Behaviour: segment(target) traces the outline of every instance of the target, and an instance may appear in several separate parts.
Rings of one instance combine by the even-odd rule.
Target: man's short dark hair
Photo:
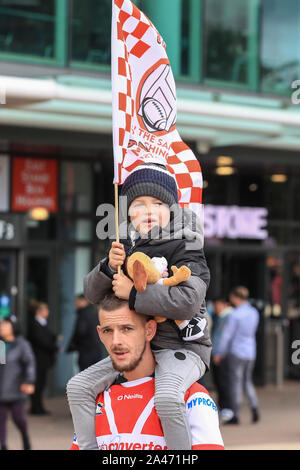
[[[128,306],[129,305],[128,300],[117,298],[113,291],[109,291],[101,301],[99,302],[98,307],[99,311],[102,310],[109,312],[117,310],[127,305]],[[141,317],[141,319],[147,322],[153,319],[153,317],[148,315],[144,315],[144,314],[138,312],[134,312]]]
[[[114,292],[108,292],[98,305],[99,309],[111,312],[112,311],[117,310],[125,306],[125,305],[129,305],[127,300],[121,299],[115,296]]]
[[[247,300],[249,296],[249,291],[247,288],[247,287],[242,286],[238,286],[231,290],[230,294],[243,300]]]

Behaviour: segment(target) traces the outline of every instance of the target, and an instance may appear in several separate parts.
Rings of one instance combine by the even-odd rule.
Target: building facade
[[[297,45],[300,23],[299,1],[261,0],[141,0],[134,2],[149,16],[164,38],[177,84],[178,104],[178,129],[182,137],[193,149],[202,166],[204,187],[206,254],[212,278],[207,297],[208,307],[215,296],[226,295],[234,285],[245,284],[262,315],[258,338],[257,383],[279,382],[285,377],[300,377],[298,366],[292,363],[292,342],[300,337],[300,116],[298,102],[300,98],[300,54]],[[96,235],[96,209],[100,203],[113,203],[113,180],[111,118],[110,46],[111,0],[0,0],[0,313],[10,309],[20,317],[26,330],[29,300],[34,299],[46,301],[50,307],[50,326],[64,337],[61,343],[62,351],[67,346],[75,320],[75,295],[81,293],[83,277],[106,252],[109,240],[99,240]],[[60,352],[52,381],[52,393],[64,390],[66,382],[75,372],[73,355]],[[41,206],[47,208],[46,220],[32,211]]]

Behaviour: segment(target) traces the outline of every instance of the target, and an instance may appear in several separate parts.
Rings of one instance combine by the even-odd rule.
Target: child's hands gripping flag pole
[[[149,160],[166,165],[170,172],[174,174],[177,183],[179,200],[180,205],[187,206],[200,215],[202,204],[202,174],[200,164],[191,150],[182,140],[176,128],[177,112],[177,103],[175,82],[166,51],[166,46],[158,31],[148,18],[129,0],[112,0],[112,80],[113,116],[114,187],[123,182],[134,168],[144,162]]]

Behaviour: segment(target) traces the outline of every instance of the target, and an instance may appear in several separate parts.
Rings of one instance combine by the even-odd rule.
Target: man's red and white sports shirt
[[[96,402],[96,415],[95,424],[96,436],[99,450],[167,450],[160,421],[154,406],[154,399],[155,387],[154,378],[147,377],[139,380],[112,385],[110,389],[98,395]],[[188,390],[185,396],[187,418],[190,427],[193,450],[202,449],[224,449],[223,441],[220,433],[217,407],[205,388],[196,382]],[[76,451],[78,447],[75,437],[71,448]]]

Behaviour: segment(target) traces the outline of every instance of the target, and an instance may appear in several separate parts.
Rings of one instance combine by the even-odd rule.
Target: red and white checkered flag
[[[177,110],[176,85],[166,51],[166,46],[158,31],[145,14],[138,9],[130,0],[113,0],[112,29],[112,78],[113,112],[114,178],[114,183],[122,184],[126,178],[135,167],[146,161],[152,161],[166,165],[176,178],[180,204],[188,206],[193,210],[200,213],[202,200],[202,174],[200,164],[191,150],[182,140],[176,128]]]

